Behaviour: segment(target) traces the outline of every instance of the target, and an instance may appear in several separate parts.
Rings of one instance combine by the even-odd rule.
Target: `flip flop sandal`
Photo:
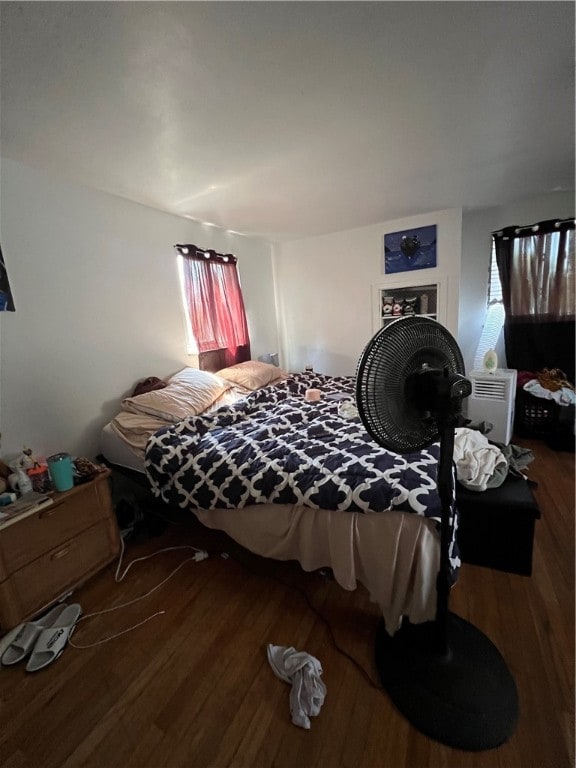
[[[81,615],[82,611],[80,604],[71,604],[53,621],[52,625],[41,630],[38,636],[30,657],[26,666],[26,671],[34,672],[44,668],[58,659],[65,649],[70,634]]]
[[[30,653],[39,635],[44,628],[52,625],[63,613],[66,607],[63,603],[54,607],[43,616],[37,620],[24,623],[19,626],[15,635],[9,645],[3,653],[0,660],[3,666],[7,666],[14,665],[25,659]]]
[[[4,653],[8,648],[19,633],[22,625],[18,625],[4,634],[0,640],[0,660]],[[0,669],[1,667],[1,660],[0,662]]]

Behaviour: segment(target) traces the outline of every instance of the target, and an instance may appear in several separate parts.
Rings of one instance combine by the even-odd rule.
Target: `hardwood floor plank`
[[[536,441],[521,441],[537,456],[528,473],[539,483],[534,492],[543,516],[536,524],[533,576],[525,577],[464,564],[450,600],[450,609],[475,625],[494,642],[506,660],[518,687],[522,714],[516,731],[505,745],[486,752],[466,753],[432,741],[419,733],[397,712],[380,685],[374,663],[374,636],[380,618],[364,587],[346,593],[326,574],[303,572],[297,564],[269,561],[247,553],[221,534],[204,529],[191,516],[168,527],[160,536],[130,543],[124,561],[184,542],[207,548],[214,554],[207,560],[189,563],[152,595],[130,606],[81,622],[73,638],[78,644],[87,644],[120,632],[159,611],[165,612],[128,633],[85,650],[68,647],[60,660],[40,673],[27,674],[21,665],[0,670],[0,765],[4,768],[225,768],[232,765],[241,768],[380,768],[568,768],[574,765],[574,455],[556,452]],[[268,642],[307,651],[321,660],[327,692],[325,704],[308,732],[291,724],[289,705],[290,686],[275,677],[265,657]],[[115,583],[112,565],[73,595],[87,613],[130,601],[161,583],[188,554],[170,551],[134,566],[122,583]],[[359,663],[363,671],[335,649],[330,632],[339,646]],[[223,550],[231,554],[229,560],[217,556]]]

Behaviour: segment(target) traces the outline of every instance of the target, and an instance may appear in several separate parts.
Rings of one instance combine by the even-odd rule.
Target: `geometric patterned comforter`
[[[278,385],[259,389],[233,405],[223,407],[210,414],[191,417],[155,433],[148,442],[145,457],[145,468],[154,493],[165,501],[182,507],[215,508],[233,508],[265,502],[295,504],[324,509],[383,512],[391,507],[438,519],[440,508],[435,485],[439,447],[437,443],[419,452],[401,455],[387,451],[370,438],[359,417],[348,419],[338,414],[342,399],[328,399],[333,396],[354,402],[354,377],[331,377],[314,373],[301,373],[292,376]],[[303,399],[306,388],[319,388],[324,395],[320,402],[308,403]]]
[[[359,418],[346,418],[338,413],[344,398],[355,403],[355,377],[330,377],[322,374],[305,372],[293,375],[279,384],[257,390],[231,406],[224,406],[209,414],[191,417],[156,432],[148,442],[145,454],[145,469],[154,495],[169,503],[185,508],[235,508],[261,503],[296,504],[320,509],[383,512],[393,508],[440,520],[440,503],[436,488],[439,443],[435,443],[420,452],[399,455],[388,451],[372,440]],[[321,389],[321,402],[305,402],[304,395],[307,388]],[[449,557],[454,570],[460,563],[452,540]]]

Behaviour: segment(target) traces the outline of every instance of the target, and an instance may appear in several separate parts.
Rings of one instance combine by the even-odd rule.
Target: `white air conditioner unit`
[[[513,369],[497,369],[492,373],[481,371],[473,371],[468,375],[472,385],[472,392],[467,401],[467,417],[473,422],[486,421],[493,424],[493,428],[486,436],[490,441],[508,445],[512,436],[514,419],[514,409],[516,390],[517,371]]]

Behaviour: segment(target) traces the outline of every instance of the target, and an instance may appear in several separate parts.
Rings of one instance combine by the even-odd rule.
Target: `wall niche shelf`
[[[394,320],[400,317],[417,316],[427,317],[444,324],[446,316],[442,286],[440,281],[417,283],[413,280],[404,279],[402,280],[391,280],[373,287],[372,303],[373,307],[373,331],[376,332]]]

